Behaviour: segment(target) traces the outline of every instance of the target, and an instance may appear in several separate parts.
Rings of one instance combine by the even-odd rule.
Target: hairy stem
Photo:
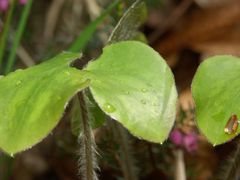
[[[81,146],[80,149],[79,169],[79,172],[84,180],[96,180],[98,179],[95,171],[98,167],[97,168],[96,154],[95,156],[96,150],[96,146],[90,125],[89,121],[88,120],[88,114],[86,105],[83,93],[81,91],[78,95],[82,117],[82,127],[83,129],[79,136],[79,142]]]

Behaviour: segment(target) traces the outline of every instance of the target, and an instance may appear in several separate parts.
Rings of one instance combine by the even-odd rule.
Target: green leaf
[[[85,73],[69,66],[72,61],[79,58],[80,54],[74,53],[62,53],[49,61],[27,69],[26,70],[16,71],[0,79],[0,138],[1,136],[0,146],[4,151],[10,154],[15,154],[15,153],[29,148],[44,138],[56,125],[60,119],[69,100],[74,94],[87,86],[90,82],[85,78]]]
[[[216,56],[208,59],[201,64],[194,78],[192,85],[192,91],[194,99],[196,106],[196,120],[198,125],[200,129],[206,136],[211,143],[215,145],[221,144],[231,139],[237,135],[240,131],[239,128],[236,134],[229,135],[224,132],[224,128],[228,121],[231,116],[235,114],[240,118],[240,83],[239,79],[240,75],[240,59],[232,56]]]
[[[144,34],[138,31],[138,28],[146,21],[147,17],[147,9],[145,5],[145,3],[140,0],[138,0],[127,10],[114,29],[109,40],[109,43],[116,42],[124,40],[139,40],[146,43],[147,42],[146,38]],[[88,99],[88,102],[86,102],[87,107],[88,111],[88,115],[90,122],[92,128],[96,128],[101,126],[105,121],[105,116],[103,112],[99,108],[92,97],[90,93],[87,93],[87,97],[84,99]],[[80,132],[81,128],[81,114],[79,106],[79,102],[78,98],[73,98],[73,103],[71,111],[71,128],[74,135],[78,136]],[[85,36],[81,36],[80,35],[79,40],[77,40],[75,44],[76,50],[82,49],[82,44],[87,44],[82,42],[88,42],[84,40]],[[92,25],[94,22],[88,26],[84,32],[85,33],[91,32],[88,30]],[[77,41],[81,42],[83,43],[77,43]]]
[[[124,125],[133,134],[141,138],[154,142],[158,142],[162,143],[167,137],[172,126],[175,118],[177,94],[172,73],[166,63],[157,52],[148,46],[142,43],[134,41],[125,41],[119,43],[110,45],[104,48],[103,53],[99,59],[89,63],[85,70],[88,71],[88,77],[91,79],[90,88],[94,98],[104,112]]]
[[[137,40],[146,41],[146,38],[142,35],[144,34],[140,34],[138,29],[147,19],[147,9],[145,4],[142,0],[138,0],[134,3],[133,3],[131,7],[127,10],[114,29],[109,39],[109,43],[115,43],[120,41],[133,40]]]
[[[94,100],[92,96],[89,91],[84,91],[84,97],[88,115],[88,117],[90,124],[93,129],[97,128],[103,125],[105,121],[106,117],[105,115],[98,106],[96,102]],[[79,136],[80,132],[82,129],[82,116],[81,112],[79,99],[78,97],[74,97],[71,111],[71,126],[72,132],[75,136]]]

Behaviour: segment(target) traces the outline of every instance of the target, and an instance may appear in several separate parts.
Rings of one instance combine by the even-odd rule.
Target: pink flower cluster
[[[181,130],[177,128],[173,130],[170,135],[170,139],[176,146],[185,148],[187,151],[191,153],[192,152],[196,151],[198,147],[198,138],[196,133],[185,134],[180,131]]]
[[[10,0],[0,0],[0,11],[4,12],[7,11],[7,10],[9,6]],[[18,0],[19,4],[23,5],[27,3],[27,0]]]

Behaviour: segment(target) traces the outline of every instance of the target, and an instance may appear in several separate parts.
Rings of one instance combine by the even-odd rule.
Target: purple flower
[[[9,5],[9,1],[7,0],[0,0],[0,11],[4,11],[3,12],[7,11]]]
[[[0,11],[4,12],[8,10],[9,4],[10,3],[12,2],[9,0],[0,0]],[[19,4],[24,5],[27,3],[27,0],[18,0]]]
[[[198,143],[198,138],[196,133],[192,133],[190,134],[186,134],[188,135],[184,136],[183,140],[183,144],[187,151],[189,152],[193,152],[197,150],[198,146],[197,141]]]
[[[27,0],[19,0],[19,4],[23,5],[27,3]]]
[[[170,139],[175,145],[180,146],[182,145],[183,141],[183,135],[179,129],[175,129],[171,132],[170,137]]]

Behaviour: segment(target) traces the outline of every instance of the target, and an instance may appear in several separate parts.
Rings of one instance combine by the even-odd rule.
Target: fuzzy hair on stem
[[[88,117],[88,113],[87,109],[83,92],[79,92],[78,95],[82,117],[82,125],[83,131],[81,132],[80,133],[78,142],[79,141],[80,146],[79,155],[80,157],[78,162],[79,164],[79,173],[82,179],[85,180],[98,180],[97,173],[95,172],[99,169],[98,166],[96,155],[97,154],[96,149],[96,145],[94,139],[94,138]]]

